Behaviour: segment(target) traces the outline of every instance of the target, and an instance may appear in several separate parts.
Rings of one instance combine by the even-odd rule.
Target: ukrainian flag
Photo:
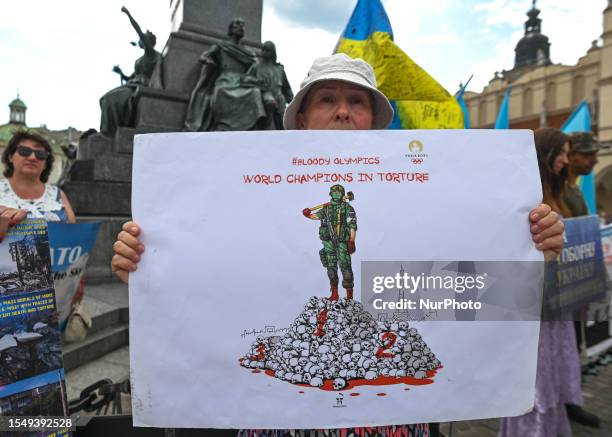
[[[375,72],[379,90],[389,98],[395,112],[395,116],[390,128],[403,129],[459,129],[464,128],[463,114],[459,103],[434,79],[399,48],[393,41],[393,33],[388,17],[380,0],[359,0],[343,34],[339,40],[335,50],[336,53],[344,53],[354,58],[362,58],[373,66]]]

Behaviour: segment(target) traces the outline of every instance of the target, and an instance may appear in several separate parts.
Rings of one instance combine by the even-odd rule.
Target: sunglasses
[[[46,160],[49,155],[49,152],[45,150],[33,149],[29,147],[22,145],[18,145],[17,148],[17,152],[20,156],[27,157],[29,157],[33,152],[37,160]]]

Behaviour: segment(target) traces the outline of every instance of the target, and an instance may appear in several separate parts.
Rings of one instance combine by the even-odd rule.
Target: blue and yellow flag
[[[496,121],[495,125],[495,129],[510,129],[509,106],[510,97],[512,89],[512,85],[510,84],[506,91],[501,105],[499,111]]]
[[[464,129],[470,129],[469,115],[469,111],[466,103],[463,97],[466,89],[468,85],[473,77],[473,74],[468,80],[465,85],[460,84],[459,90],[455,95],[456,100],[459,104],[462,111],[464,122]]]
[[[462,110],[455,98],[393,42],[393,34],[388,17],[380,0],[359,0],[335,50],[336,53],[344,53],[354,58],[362,58],[373,66],[378,84],[378,89],[388,97],[396,113],[390,128],[405,129],[460,129],[464,127]]]

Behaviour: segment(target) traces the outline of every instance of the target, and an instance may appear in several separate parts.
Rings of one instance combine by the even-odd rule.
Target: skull
[[[332,379],[333,375],[334,374],[330,371],[332,370],[325,370],[323,371],[324,379]]]
[[[284,379],[285,371],[283,370],[277,370],[274,375],[276,378],[280,379]]]
[[[404,369],[398,369],[395,375],[397,378],[406,376],[406,370]]]
[[[356,362],[358,361],[361,356],[361,354],[357,352],[353,352],[351,355],[351,361]]]
[[[357,377],[357,371],[354,369],[352,369],[347,372],[347,379],[356,379]]]
[[[415,336],[419,333],[418,332],[415,328],[411,328],[407,330],[409,335],[414,337]]]
[[[298,364],[302,367],[304,367],[308,362],[307,358],[303,357],[302,357],[298,359]]]
[[[416,370],[422,369],[424,366],[424,364],[422,360],[418,359],[416,359],[413,363],[412,367]]]
[[[292,377],[291,382],[294,383],[302,383],[302,375],[300,374],[294,374]]]
[[[352,361],[348,363],[348,366],[350,370],[353,370],[357,368],[357,365],[355,361]]]
[[[298,365],[294,367],[294,373],[298,374],[302,374],[303,372],[303,367],[302,367]]]
[[[257,343],[259,344],[264,342],[264,337],[260,336],[259,335],[256,339]]]
[[[302,382],[308,384],[310,383],[312,377],[310,373],[304,373],[302,376]]]
[[[400,362],[398,363],[398,367],[401,369],[405,369],[406,367],[406,363],[402,361],[403,362]]]
[[[323,380],[322,378],[318,376],[313,376],[315,377],[312,377],[309,384],[314,387],[319,387],[323,385]]]
[[[319,342],[315,340],[311,342],[310,349],[311,354],[317,353],[319,346]]]
[[[346,385],[346,381],[342,378],[335,378],[333,381],[333,386],[334,390],[339,390],[343,389]]]
[[[360,378],[364,378],[366,373],[365,369],[361,368],[360,367],[357,371],[357,376]]]
[[[408,329],[408,323],[404,321],[400,321],[398,324],[400,330],[404,330]]]
[[[359,317],[357,315],[353,315],[351,318],[351,324],[355,325],[358,324],[359,320]]]
[[[422,379],[426,378],[426,372],[422,370],[419,370],[414,373],[414,377],[417,379]]]

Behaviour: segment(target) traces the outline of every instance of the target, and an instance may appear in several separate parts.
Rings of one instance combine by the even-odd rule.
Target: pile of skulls
[[[272,370],[275,377],[293,383],[308,384],[315,387],[321,387],[326,380],[331,380],[334,389],[339,390],[347,386],[349,380],[358,379],[372,380],[381,377],[412,377],[420,380],[427,376],[426,371],[437,369],[440,365],[439,361],[427,346],[415,328],[411,328],[406,321],[392,322],[376,322],[358,301],[343,299],[331,302],[326,298],[312,297],[284,336],[258,337],[241,361],[241,365],[248,368]]]

